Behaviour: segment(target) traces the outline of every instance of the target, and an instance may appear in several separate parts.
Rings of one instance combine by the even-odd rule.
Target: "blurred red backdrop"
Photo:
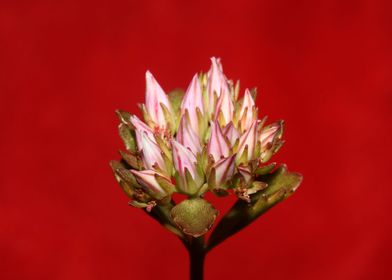
[[[231,78],[241,80],[242,88],[258,86],[260,92],[258,102],[262,114],[269,115],[269,120],[286,119],[285,145],[275,160],[287,163],[290,169],[304,174],[304,183],[295,195],[239,234],[219,246],[207,257],[206,279],[391,279],[392,243],[390,165],[391,149],[392,75],[392,13],[390,1],[142,1],[3,1],[0,5],[0,120],[1,124],[0,151],[0,279],[186,279],[188,275],[188,256],[178,240],[139,210],[127,206],[127,199],[114,180],[108,164],[109,160],[119,158],[116,151],[123,147],[117,133],[116,108],[138,113],[136,104],[144,101],[144,71],[150,69],[166,91],[179,86],[185,88],[195,72],[208,69],[210,56],[221,56],[226,74]]]

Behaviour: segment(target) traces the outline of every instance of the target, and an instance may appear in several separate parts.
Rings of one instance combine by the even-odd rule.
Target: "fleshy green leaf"
[[[201,198],[195,198],[191,199],[185,200],[179,204],[174,207],[171,211],[171,215],[176,225],[186,234],[196,237],[203,235],[211,228],[214,222],[218,212],[210,203],[205,200]]]
[[[212,233],[209,240],[208,249],[209,250],[216,246],[227,238],[244,228],[272,207],[290,196],[299,186],[302,180],[302,174],[287,171],[287,166],[283,165],[271,174],[263,176],[257,179],[268,184],[268,187],[250,196],[251,199],[250,204],[242,200],[238,200],[223,218]]]

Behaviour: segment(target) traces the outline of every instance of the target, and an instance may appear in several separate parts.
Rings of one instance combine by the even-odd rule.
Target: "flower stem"
[[[190,280],[203,280],[204,265],[205,255],[206,255],[204,243],[204,238],[202,237],[198,237],[200,238],[192,238],[189,245],[188,250],[190,258]]]

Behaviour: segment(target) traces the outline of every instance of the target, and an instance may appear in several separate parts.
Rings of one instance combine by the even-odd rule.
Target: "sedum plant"
[[[129,204],[144,211],[169,230],[178,236],[189,251],[191,267],[191,279],[202,279],[204,259],[208,251],[255,220],[273,206],[289,197],[301,183],[302,175],[288,171],[286,166],[270,162],[271,157],[283,146],[284,121],[278,121],[268,124],[265,117],[259,120],[258,109],[255,103],[256,89],[246,89],[242,97],[239,97],[239,81],[235,84],[224,75],[220,59],[211,58],[211,67],[207,73],[195,74],[185,93],[179,90],[166,94],[150,72],[146,71],[146,90],[145,103],[140,105],[143,118],[118,110],[117,114],[120,120],[119,133],[125,145],[125,151],[120,151],[121,161],[111,161],[111,166],[117,181],[130,200]],[[234,195],[238,197],[237,201],[214,228],[208,240],[203,237],[213,226],[218,213],[214,206],[203,197],[208,191],[220,197]],[[175,203],[173,193],[182,194],[182,200]]]

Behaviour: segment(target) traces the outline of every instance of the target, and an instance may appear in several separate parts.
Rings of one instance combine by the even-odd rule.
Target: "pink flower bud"
[[[200,111],[200,113],[204,113],[203,99],[200,82],[197,74],[195,74],[183,98],[181,105],[181,113],[182,117],[188,110],[189,117],[192,120],[191,125],[194,131],[197,133],[199,132],[198,116],[197,111],[197,107]]]
[[[171,141],[172,147],[173,157],[173,161],[175,169],[177,170],[180,176],[185,177],[185,171],[188,170],[194,180],[196,176],[196,164],[197,160],[193,153],[188,149],[184,146],[178,142],[174,140]]]
[[[229,88],[228,86],[226,77],[224,76],[222,66],[220,62],[220,59],[215,59],[217,58],[213,57],[211,59],[211,67],[208,73],[207,90],[209,103],[208,105],[209,113],[213,113],[212,112],[215,106],[214,97],[215,93],[216,94],[218,98],[220,96],[222,92],[229,92]]]
[[[252,159],[253,159],[254,155],[255,148],[257,135],[257,120],[255,120],[252,124],[250,128],[240,137],[238,149],[237,154],[237,159],[240,159],[247,146],[247,159],[248,161]]]
[[[189,148],[195,155],[200,152],[201,152],[202,149],[199,137],[193,129],[189,123],[189,118],[188,120],[187,114],[186,114],[182,116],[176,137],[177,141],[187,148]],[[197,124],[197,121],[193,121],[196,122]]]
[[[159,199],[165,197],[167,194],[165,190],[160,186],[155,177],[156,175],[161,176],[160,174],[152,170],[145,170],[139,171],[135,170],[131,170],[132,173],[135,177],[138,183],[145,188],[147,192],[153,196],[155,198]],[[170,180],[163,176],[162,177],[168,180],[169,181]]]
[[[155,144],[155,141],[152,129],[146,124],[137,117],[138,116],[132,115],[130,120],[135,129],[136,139],[137,144],[139,152],[142,148],[142,146],[141,135],[145,133],[146,134],[147,134],[149,138],[153,140]]]
[[[231,122],[233,118],[234,108],[233,102],[230,94],[229,90],[222,89],[222,91],[218,99],[217,104],[215,110],[215,120],[220,120],[220,115],[221,117],[222,115],[223,119],[222,125],[226,125]]]
[[[161,87],[150,72],[148,70],[146,73],[146,98],[145,103],[146,109],[151,119],[156,125],[158,127],[162,129],[167,129],[168,122],[165,118],[164,112],[162,106],[163,105],[168,109],[171,114],[172,112],[172,108],[167,96]]]
[[[232,122],[230,122],[223,130],[223,134],[229,141],[232,147],[235,143],[240,136],[239,132],[237,130],[234,126]]]
[[[239,118],[240,122],[241,132],[243,132],[249,129],[255,119],[254,111],[255,103],[251,95],[250,91],[246,88],[245,93],[242,105],[239,112]]]
[[[166,170],[166,166],[164,160],[162,156],[162,152],[158,145],[157,145],[155,141],[150,138],[147,133],[142,133],[141,136],[141,142],[142,158],[144,165],[147,169],[155,170],[158,167],[162,170],[167,172],[169,174],[168,170]]]
[[[215,170],[215,177],[216,181],[215,183],[216,187],[220,187],[224,185],[227,181],[227,180],[231,178],[234,173],[235,169],[235,155],[232,155],[232,156],[225,158],[220,159],[214,166]]]
[[[208,154],[212,155],[215,161],[216,162],[222,158],[228,157],[230,153],[230,147],[228,142],[225,138],[218,123],[216,122],[211,122],[211,134],[210,139],[208,143],[207,150]]]
[[[262,130],[259,136],[259,140],[261,145],[261,150],[263,151],[269,147],[272,143],[274,139],[277,134],[281,130],[282,126],[280,122],[276,122],[267,127]]]

